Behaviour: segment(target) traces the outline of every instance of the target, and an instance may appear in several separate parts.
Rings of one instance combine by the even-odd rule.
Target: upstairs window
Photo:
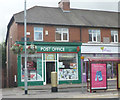
[[[56,34],[55,38],[56,36],[56,41],[69,41],[69,35],[68,28],[56,28]]]
[[[116,30],[112,30],[111,33],[111,42],[118,43],[118,31]]]
[[[41,27],[34,27],[34,41],[43,41],[43,28]]]
[[[94,30],[90,29],[89,32],[89,41],[92,42],[101,42],[101,39],[100,30]]]

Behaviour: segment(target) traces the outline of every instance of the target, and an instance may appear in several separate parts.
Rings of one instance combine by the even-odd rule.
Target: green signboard
[[[77,52],[77,47],[75,46],[37,46],[37,52]]]

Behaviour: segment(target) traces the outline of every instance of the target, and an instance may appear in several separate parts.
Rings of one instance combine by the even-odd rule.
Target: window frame
[[[40,82],[44,80],[44,71],[43,66],[44,68],[43,63],[43,53],[39,54],[37,54],[27,55],[27,57],[32,57],[30,58],[35,57],[41,57],[42,59],[42,78],[39,80],[26,80],[29,82],[38,82],[39,81]],[[20,78],[21,76],[20,81],[23,82],[24,82],[24,79],[22,79],[22,57],[25,57],[25,55],[23,53],[21,56],[21,60],[20,73]]]
[[[92,35],[92,40],[90,41],[90,39],[89,39],[89,42],[100,43],[101,42],[101,32],[100,29],[90,29],[88,30],[89,33],[90,34]],[[100,41],[98,41],[98,37],[100,33]],[[94,40],[94,36],[95,36],[96,41]],[[96,31],[95,33],[93,31]],[[98,33],[98,31],[100,32]],[[90,31],[92,31],[90,32]],[[90,37],[89,38],[90,38]]]
[[[66,81],[79,80],[79,73],[78,60],[78,55],[75,53],[64,53],[67,54],[75,54],[77,66],[75,67],[77,67],[76,72],[77,78],[73,79],[59,79],[60,70],[59,72],[59,70],[62,69],[67,69],[65,68],[59,68],[60,56],[60,54],[64,54],[62,53],[58,53],[57,56],[58,56],[57,61],[58,65],[58,81]],[[70,68],[71,70],[73,69],[71,68]]]
[[[58,42],[69,42],[69,29],[67,28],[56,28],[55,35],[55,41]],[[56,40],[56,32],[60,33],[61,35],[61,40]],[[64,36],[63,38],[65,32],[66,34],[67,32],[67,40],[64,40]],[[64,31],[64,29],[67,29],[67,31]],[[59,29],[59,31],[56,30]]]
[[[43,41],[43,31],[43,27],[34,27],[34,41]],[[35,32],[42,32],[42,39],[41,40],[39,39],[40,40],[35,39]],[[35,30],[35,28],[38,28],[42,29],[42,31]]]
[[[118,43],[118,30],[111,30],[111,43]],[[112,40],[112,35],[114,38],[113,42]],[[117,37],[117,42],[116,39],[116,35]],[[113,31],[113,35],[112,33]]]

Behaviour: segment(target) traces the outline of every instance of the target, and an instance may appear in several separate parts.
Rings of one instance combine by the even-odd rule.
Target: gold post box
[[[51,72],[51,91],[54,92],[58,92],[57,83],[57,72]]]

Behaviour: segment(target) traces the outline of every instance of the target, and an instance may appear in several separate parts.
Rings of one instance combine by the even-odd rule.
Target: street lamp
[[[27,83],[28,78],[27,71],[27,58],[26,45],[27,44],[26,33],[27,28],[26,27],[26,0],[24,2],[24,41],[25,55],[25,71],[24,69],[25,73],[24,79],[25,89],[25,94],[28,94]]]

